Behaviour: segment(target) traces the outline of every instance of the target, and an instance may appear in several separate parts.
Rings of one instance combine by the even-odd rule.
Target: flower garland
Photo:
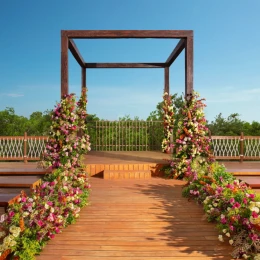
[[[235,179],[232,174],[228,173],[223,165],[219,165],[218,163],[213,163],[211,166],[207,176],[199,173],[198,175],[198,179],[191,182],[184,188],[183,195],[189,198],[192,198],[202,204],[208,221],[217,223],[217,226],[220,232],[218,239],[223,242],[227,240],[234,248],[231,256],[235,258],[254,259],[260,259],[260,195],[256,195],[254,191],[248,187],[245,183]]]
[[[172,100],[172,96],[165,92],[163,96],[164,101],[163,102],[163,112],[164,112],[163,116],[164,134],[164,138],[162,142],[162,151],[166,153],[169,153],[171,148],[173,147],[173,145],[171,141],[172,134],[174,126],[174,109]]]
[[[89,137],[86,134],[85,118],[86,116],[86,100],[83,93],[79,101],[76,105],[74,94],[66,95],[54,109],[52,119],[52,125],[49,142],[46,146],[46,150],[44,156],[45,164],[53,169],[52,173],[45,176],[42,184],[33,191],[30,197],[23,192],[21,194],[18,203],[10,205],[6,214],[1,217],[1,227],[0,238],[2,242],[0,246],[0,258],[4,259],[10,252],[19,259],[30,260],[34,259],[34,255],[39,253],[48,240],[51,239],[65,227],[69,224],[73,223],[79,215],[81,208],[87,204],[88,195],[90,186],[88,182],[88,177],[83,166],[80,161],[80,157],[90,149]],[[82,136],[76,136],[80,129],[84,130]]]
[[[208,129],[205,125],[206,121],[203,110],[206,105],[203,103],[204,99],[199,99],[199,94],[195,92],[190,96],[190,99],[184,101],[184,105],[180,112],[180,119],[178,123],[178,129],[176,134],[175,149],[174,159],[170,162],[171,170],[169,177],[180,179],[187,178],[196,178],[196,172],[192,170],[191,165],[195,158],[200,157],[200,164],[208,164],[213,161],[213,157],[210,148],[210,139],[206,136],[208,133]]]
[[[53,169],[61,167],[65,168],[78,167],[79,165],[79,158],[80,154],[83,154],[90,150],[89,136],[86,133],[85,119],[86,117],[86,100],[84,100],[85,90],[83,90],[83,93],[80,99],[77,103],[77,109],[76,107],[75,94],[66,95],[62,101],[56,107],[53,112],[52,118],[53,122],[51,129],[50,137],[45,149],[44,155],[44,159],[48,164],[47,166]],[[81,137],[77,136],[77,133],[83,131],[84,135]]]

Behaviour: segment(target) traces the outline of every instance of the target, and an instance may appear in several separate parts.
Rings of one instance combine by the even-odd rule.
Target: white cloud
[[[6,96],[14,98],[23,97],[24,95],[25,94],[11,93],[3,93],[5,94],[1,94],[1,96]]]

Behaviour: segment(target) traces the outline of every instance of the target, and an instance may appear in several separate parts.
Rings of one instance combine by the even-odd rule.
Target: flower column
[[[165,92],[163,96],[164,101],[163,106],[163,110],[164,114],[163,118],[164,134],[164,138],[162,142],[162,151],[166,153],[170,153],[173,146],[172,139],[172,134],[174,126],[174,114],[173,109],[172,96]]]

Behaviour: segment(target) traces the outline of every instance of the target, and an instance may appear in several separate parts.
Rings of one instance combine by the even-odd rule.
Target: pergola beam
[[[87,68],[163,68],[165,67],[165,63],[86,63],[85,66]]]
[[[185,49],[185,97],[188,98],[192,94],[193,88],[193,31],[189,30],[62,30],[61,33],[61,95],[62,97],[69,92],[68,83],[68,48],[83,69],[89,68],[164,68],[165,76],[165,89],[167,89],[169,85],[168,81],[169,69],[170,65],[174,62],[183,49]],[[113,39],[136,38],[145,39],[143,38],[181,39],[165,63],[85,63],[83,58],[81,57],[80,53],[72,39]],[[82,86],[86,85],[86,71],[82,70]]]
[[[72,40],[74,39],[69,39],[69,49],[74,57],[77,61],[79,65],[83,68],[85,67],[85,62],[78,49],[74,41]]]
[[[110,39],[121,38],[167,38],[184,38],[189,37],[193,35],[193,31],[191,30],[63,30],[63,33],[66,34],[68,38],[81,39],[96,39],[100,38],[107,39],[112,38]]]
[[[176,46],[166,61],[167,66],[169,66],[173,63],[183,50],[185,47],[185,43],[186,39],[181,39]]]

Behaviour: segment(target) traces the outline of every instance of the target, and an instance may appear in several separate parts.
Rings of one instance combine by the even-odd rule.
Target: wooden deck
[[[47,245],[40,256],[37,256],[37,260],[53,259],[72,260],[113,259],[124,260],[191,259],[195,260],[202,259],[231,259],[232,247],[226,243],[219,242],[217,238],[218,234],[214,224],[207,222],[203,217],[202,207],[190,202],[181,196],[181,188],[184,182],[175,180],[166,180],[161,178],[113,180],[97,178],[105,170],[111,170],[115,169],[121,170],[144,170],[149,166],[153,173],[159,172],[157,167],[167,163],[167,159],[170,159],[170,155],[157,152],[90,152],[85,159],[87,169],[94,177],[90,178],[92,189],[89,206],[83,209],[77,222],[67,228]],[[0,162],[0,175],[40,175],[35,162],[26,164],[13,162],[9,163]],[[256,176],[260,170],[260,162],[224,162],[228,170],[239,175],[251,175]],[[1,189],[3,194],[10,194],[12,190]]]
[[[90,181],[92,185],[90,200],[91,204],[83,209],[76,224],[71,225],[49,242],[40,255],[35,259],[40,260],[58,259],[67,260],[95,260],[100,259],[117,260],[154,260],[191,259],[195,260],[208,259],[231,259],[230,254],[233,248],[226,243],[219,242],[217,238],[218,234],[214,224],[207,222],[203,217],[202,207],[182,197],[181,192],[184,182],[175,180],[166,180],[159,178],[152,178],[148,180],[108,180],[92,177]]]

